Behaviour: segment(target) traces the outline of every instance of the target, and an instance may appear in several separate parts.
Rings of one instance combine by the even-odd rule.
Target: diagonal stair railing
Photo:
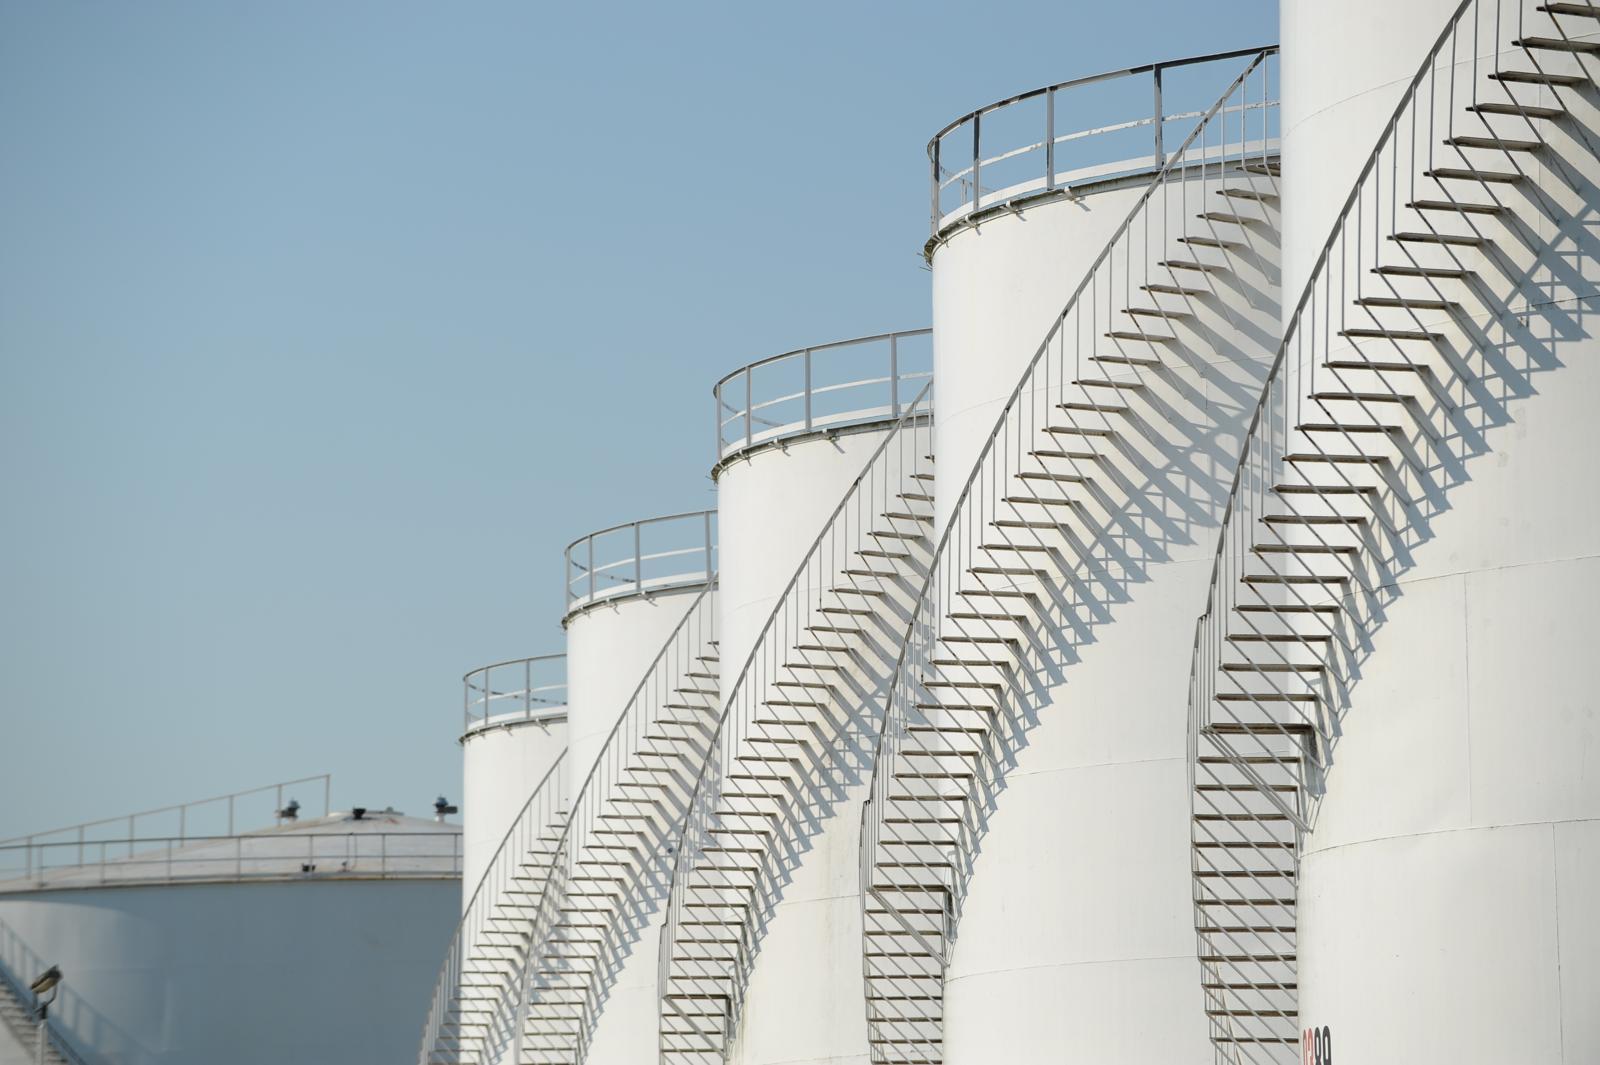
[[[623,709],[571,804],[571,812],[555,844],[560,856],[532,919],[536,958],[519,999],[526,1011],[519,1065],[574,1065],[583,1061],[608,988],[636,941],[660,912],[690,786],[707,757],[718,708],[715,578],[713,574],[663,645]]]
[[[1297,908],[1301,849],[1322,798],[1352,688],[1417,545],[1428,539],[1448,489],[1465,479],[1464,460],[1485,451],[1484,429],[1511,420],[1504,404],[1529,389],[1522,377],[1557,364],[1552,356],[1517,365],[1510,349],[1538,352],[1529,318],[1553,314],[1547,289],[1571,285],[1574,259],[1594,260],[1594,247],[1573,249],[1587,224],[1542,185],[1568,179],[1548,134],[1585,102],[1594,85],[1584,61],[1600,52],[1595,6],[1514,0],[1463,0],[1448,19],[1400,98],[1335,218],[1290,318],[1240,454],[1193,650],[1189,712],[1193,892],[1206,1007],[1217,1061],[1229,1065],[1289,1065],[1322,1048],[1322,1033],[1298,1030]],[[1571,37],[1572,17],[1592,36]],[[1577,152],[1594,151],[1580,135]]]
[[[724,700],[708,759],[693,788],[673,872],[658,962],[662,1063],[720,1063],[739,1021],[745,989],[769,910],[779,896],[786,863],[827,812],[857,757],[861,713],[875,713],[876,693],[892,661],[892,635],[902,627],[910,589],[924,565],[931,515],[931,382],[907,405],[823,525],[774,605]]]
[[[1185,376],[1213,359],[1230,364],[1232,393],[1251,398],[1268,349],[1219,351],[1220,336],[1253,335],[1241,306],[1276,325],[1277,160],[1273,85],[1277,48],[1262,48],[1241,58],[1236,75],[1163,164],[1069,297],[1006,400],[955,500],[913,608],[890,688],[860,840],[866,1013],[873,1062],[936,1063],[943,1060],[943,983],[974,850],[990,803],[1025,727],[1028,677],[1050,672],[1055,640],[1080,641],[1107,619],[1116,596],[1093,552],[1118,553],[1118,567],[1161,561],[1157,553],[1133,558],[1134,527],[1158,528],[1166,519],[1159,507],[1170,489],[1143,469],[1136,456],[1162,406],[1183,393]],[[1193,541],[1204,515],[1172,536]],[[1194,451],[1211,422],[1199,419]]]
[[[517,997],[532,950],[527,922],[519,915],[531,900],[540,898],[557,852],[553,844],[566,812],[562,782],[563,752],[553,763],[512,822],[479,881],[454,932],[434,988],[419,1047],[418,1065],[461,1065],[499,1061],[516,1040]]]

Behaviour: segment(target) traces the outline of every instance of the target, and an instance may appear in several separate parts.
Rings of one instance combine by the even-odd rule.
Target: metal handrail
[[[1156,261],[1217,189],[1237,173],[1269,175],[1273,140],[1269,120],[1276,101],[1270,97],[1268,64],[1279,52],[1275,46],[1229,55],[1248,60],[1209,106],[1179,146],[1162,161],[1157,172],[1085,272],[1012,388],[957,494],[911,614],[888,691],[858,848],[863,909],[873,897],[899,924],[903,933],[942,966],[945,955],[872,887],[892,782],[904,767],[902,751],[911,726],[920,721],[951,721],[927,685],[934,679],[985,688],[991,680],[977,668],[933,664],[942,637],[1008,642],[1011,634],[988,618],[956,622],[945,615],[984,544],[990,521],[1004,517],[1026,525],[1027,507],[1053,501],[1016,475],[1030,470],[1032,441],[1059,427],[1080,432],[1085,440],[1113,432],[1110,414],[1068,409],[1062,402],[1083,386],[1113,380],[1107,363],[1096,358],[1114,353],[1126,360],[1124,385],[1143,380],[1140,363],[1150,358],[1140,344],[1115,339],[1117,308],[1133,305],[1141,283],[1179,284],[1171,268]],[[948,884],[940,930],[946,944],[953,938],[958,884]],[[1087,457],[1065,453],[1057,472],[1088,479]],[[897,973],[876,971],[863,950],[865,979],[895,979]],[[1023,542],[1054,550],[1049,541],[1022,533]],[[875,1037],[882,1023],[868,1008],[868,1024]],[[948,741],[930,734],[919,739],[921,747]],[[1259,116],[1259,129],[1253,133],[1251,116]]]
[[[1168,113],[1164,93],[1164,74],[1174,70],[1211,63],[1225,63],[1259,54],[1266,48],[1256,47],[1153,63],[1082,77],[1025,92],[981,107],[947,124],[930,139],[927,150],[930,162],[931,235],[935,239],[985,208],[1041,192],[1049,194],[1086,179],[1099,180],[1161,169],[1169,160],[1165,150],[1168,123],[1200,118],[1212,96],[1209,92],[1192,108]],[[1120,108],[1114,121],[1077,119],[1078,128],[1063,133],[1058,126],[1058,108],[1063,92],[1149,75],[1151,108],[1131,113]],[[1043,111],[1037,118],[1042,130],[1039,140],[993,148],[984,146],[984,118],[1039,100]],[[1061,149],[1066,145],[1095,138],[1111,141],[1114,134],[1150,126],[1150,150],[1130,157],[1117,149],[1090,162],[1078,161],[1062,170]],[[1001,165],[1039,153],[1038,168],[1018,171],[1015,164],[1005,168],[1003,177],[985,183],[986,174]],[[947,210],[944,193],[953,186],[960,191],[959,201]],[[964,148],[954,151],[945,145],[947,140],[964,140]],[[1260,105],[1248,102],[1238,105],[1241,112]],[[1067,102],[1084,100],[1081,93]]]
[[[75,838],[71,842],[82,845],[102,842],[90,836],[90,830],[113,825],[126,828],[126,835],[119,834],[117,838],[127,840],[138,838],[139,820],[176,813],[178,822],[177,839],[188,838],[188,820],[191,812],[204,807],[225,803],[227,808],[227,836],[235,835],[236,801],[271,792],[275,795],[271,815],[278,824],[286,819],[278,814],[284,807],[284,789],[307,783],[321,782],[323,797],[323,817],[331,811],[331,774],[320,774],[275,783],[204,799],[150,809],[120,816],[89,821],[56,829],[0,840],[0,847],[51,842],[50,837],[72,834]]]
[[[199,881],[326,878],[342,876],[386,879],[455,876],[460,874],[460,832],[270,832],[261,834],[164,836],[82,842],[68,841],[0,846],[0,885],[10,877],[39,890]],[[448,845],[418,851],[416,843],[446,840]],[[52,864],[52,852],[68,855],[68,859]],[[440,868],[426,868],[427,863],[448,862]],[[319,864],[338,861],[340,865],[324,868]]]
[[[477,882],[454,931],[437,976],[421,1036],[418,1058],[419,1065],[431,1065],[430,1058],[442,1039],[446,1023],[455,1010],[465,964],[486,940],[495,908],[524,865],[539,849],[540,836],[563,816],[563,766],[566,750],[556,757],[507,828],[497,848]],[[502,1014],[515,1004],[504,994],[497,1005]],[[523,967],[532,953],[532,945],[524,945]],[[502,1028],[494,1034],[509,1042],[513,1037]],[[553,851],[544,863],[547,868],[555,860]]]
[[[717,600],[714,583],[707,585],[668,636],[618,716],[570,804],[571,810],[553,847],[560,856],[538,902],[530,936],[536,957],[543,954],[559,924],[570,881],[592,848],[616,849],[593,841],[603,813],[618,803],[634,814],[638,796],[626,794],[618,784],[645,745],[647,735],[661,723],[663,713],[672,716],[667,706],[697,664],[715,645]],[[593,967],[584,990],[588,1017],[593,1015],[604,992],[602,967]],[[535,983],[544,971],[529,967],[517,998],[519,1007],[531,1010]],[[664,838],[657,841],[670,852],[676,845],[680,823],[665,825]],[[615,942],[620,932],[614,919],[601,932]],[[576,1032],[580,1045],[587,1046],[588,1031]],[[612,907],[613,913],[628,908],[620,902]]]
[[[715,417],[715,454],[717,466],[750,449],[821,430],[838,430],[859,425],[899,420],[905,397],[932,377],[931,344],[920,343],[932,334],[927,328],[872,335],[810,346],[757,360],[727,374],[713,386]],[[844,353],[847,361],[834,365],[819,357]],[[861,377],[863,366],[881,365],[883,371]]]
[[[32,971],[43,971],[44,959],[31,949],[10,926],[0,920],[0,981],[16,1003],[36,1017],[38,1008],[37,999],[25,981],[14,969],[13,953],[19,952],[23,955],[20,960]],[[63,1034],[58,1020],[48,1018],[44,1023],[48,1044],[68,1065],[86,1065],[85,1061]],[[12,1025],[12,1034],[21,1045],[27,1045],[37,1039],[37,1027],[30,1031],[20,1031]]]
[[[927,467],[926,444],[915,441],[907,428],[932,423],[933,381],[926,383],[878,445],[823,524],[775,602],[731,686],[724,693],[722,710],[710,742],[711,754],[696,779],[683,820],[678,851],[674,859],[658,964],[658,998],[666,999],[671,981],[673,947],[681,933],[689,883],[711,835],[725,779],[723,761],[750,736],[770,682],[798,637],[821,609],[811,592],[866,544],[879,517],[888,510],[907,477]],[[736,1022],[748,960],[747,944],[740,940],[741,963],[736,968],[726,1021],[729,1028]],[[775,832],[769,837],[768,852],[780,842]]]
[[[463,736],[487,725],[507,725],[564,716],[567,699],[566,656],[563,652],[502,661],[478,667],[463,675]]]
[[[576,539],[564,550],[564,580],[568,614],[597,603],[622,597],[688,589],[709,583],[716,573],[716,510],[702,510],[655,517],[611,526]],[[654,539],[671,546],[646,545]]]
[[[1283,946],[1254,931],[1207,928],[1199,877],[1203,863],[1227,862],[1225,876],[1252,877],[1269,868],[1288,879],[1276,887],[1297,894],[1300,845],[1311,823],[1334,734],[1330,707],[1319,709],[1285,678],[1308,651],[1321,660],[1320,640],[1339,640],[1339,621],[1322,621],[1314,611],[1331,605],[1346,616],[1343,597],[1284,582],[1273,598],[1240,599],[1246,577],[1274,571],[1260,548],[1322,553],[1356,598],[1370,591],[1347,545],[1321,523],[1296,521],[1287,533],[1263,519],[1273,513],[1303,518],[1292,499],[1274,491],[1290,455],[1317,465],[1320,493],[1372,490],[1349,456],[1368,454],[1351,430],[1392,434],[1388,409],[1406,409],[1416,416],[1431,402],[1443,413],[1452,405],[1429,381],[1424,395],[1395,389],[1390,376],[1338,365],[1332,352],[1347,328],[1431,334],[1414,304],[1431,301],[1447,317],[1452,298],[1430,279],[1428,300],[1408,296],[1375,267],[1395,256],[1408,268],[1441,267],[1437,259],[1422,261],[1407,243],[1391,240],[1411,203],[1432,199],[1440,210],[1405,218],[1429,235],[1478,236],[1480,225],[1464,205],[1474,202],[1505,208],[1494,183],[1469,177],[1472,199],[1462,202],[1439,172],[1481,173],[1486,167],[1453,142],[1461,129],[1494,143],[1501,135],[1476,107],[1490,83],[1500,86],[1493,103],[1539,139],[1530,115],[1498,76],[1503,45],[1522,36],[1526,5],[1518,0],[1462,0],[1446,22],[1395,106],[1330,227],[1293,309],[1246,432],[1225,505],[1204,612],[1197,621],[1192,652],[1188,720],[1191,794],[1196,810],[1255,827],[1249,848],[1232,839],[1216,857],[1202,857],[1199,825],[1190,858],[1196,873],[1196,926],[1203,964],[1219,1062],[1256,1060],[1240,1046],[1226,1017],[1251,1015],[1257,1004],[1239,1001],[1228,980],[1259,979],[1282,955]],[[1264,668],[1250,680],[1272,691],[1230,691],[1230,700],[1219,700],[1218,675],[1236,633],[1258,641],[1248,659]],[[1202,799],[1197,775],[1203,736],[1206,751],[1221,758],[1255,803],[1242,802],[1236,787]],[[1260,606],[1272,617],[1309,616],[1322,633],[1261,625],[1241,605]],[[1374,340],[1369,352],[1381,350],[1385,365],[1426,369],[1400,342]],[[1513,152],[1500,148],[1495,163],[1514,179],[1534,179]],[[1434,252],[1466,270],[1458,244],[1439,242]],[[1393,303],[1389,319],[1364,299],[1372,289]],[[1465,232],[1445,233],[1432,219],[1442,213]],[[1263,763],[1277,769],[1269,782]]]

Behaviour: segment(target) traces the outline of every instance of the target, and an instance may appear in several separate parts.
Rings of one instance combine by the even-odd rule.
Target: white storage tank
[[[967,804],[933,811],[966,819],[974,836],[953,866],[955,921],[940,1005],[916,1005],[939,985],[886,979],[874,1037],[880,1062],[915,1053],[951,1064],[1064,1060],[1198,1065],[1211,1059],[1192,921],[1185,705],[1194,619],[1203,606],[1217,524],[1241,434],[1273,352],[1278,320],[1276,58],[1268,50],[1256,49],[1091,76],[998,102],[951,123],[931,142],[934,351],[938,388],[936,514],[947,527],[991,433],[1042,345],[1041,367],[1067,350],[1066,370],[1042,370],[1022,392],[1010,421],[957,519],[959,559],[943,558],[945,639],[979,632],[981,639],[949,643],[950,677],[1011,678],[1003,716],[959,719],[992,737],[988,755],[962,741],[960,768],[977,765]],[[1200,138],[1185,146],[1196,120],[1236,85]],[[956,753],[939,761],[910,757],[903,769],[955,770]],[[1034,594],[1034,602],[968,595],[976,587]],[[1153,175],[1183,149],[1173,176],[1147,199]],[[1088,285],[1062,332],[1052,333],[1081,282]],[[917,829],[905,816],[884,835],[903,839]],[[1002,674],[990,668],[1005,640],[1013,649]],[[1064,500],[1060,506],[1019,503],[1037,493]],[[934,694],[966,705],[973,688]],[[916,954],[920,947],[907,935],[891,942]],[[950,609],[979,620],[951,624]]]
[[[1600,506],[1593,463],[1600,454],[1600,352],[1590,320],[1600,271],[1588,232],[1596,207],[1594,60],[1600,41],[1592,8],[1510,0],[1468,3],[1420,91],[1445,84],[1427,136],[1401,127],[1400,164],[1383,178],[1416,201],[1446,197],[1506,205],[1500,216],[1477,215],[1465,229],[1446,211],[1422,219],[1454,233],[1482,233],[1492,251],[1462,250],[1474,281],[1440,280],[1421,296],[1461,302],[1473,324],[1466,328],[1444,307],[1417,320],[1449,338],[1450,371],[1435,376],[1457,407],[1428,421],[1435,443],[1401,430],[1417,447],[1397,460],[1406,488],[1387,524],[1397,531],[1365,590],[1345,605],[1365,626],[1349,639],[1347,676],[1312,829],[1303,843],[1299,887],[1299,1002],[1301,1033],[1343,1062],[1562,1063],[1600,1059],[1600,759],[1600,715],[1588,673],[1600,635]],[[1284,52],[1292,57],[1284,97],[1286,292],[1298,295],[1362,165],[1419,66],[1461,5],[1455,0],[1350,0],[1342,4],[1282,3]],[[1534,148],[1446,150],[1453,119],[1455,132],[1532,141]],[[1491,184],[1411,175],[1411,168],[1475,167],[1511,177]],[[1466,109],[1479,102],[1555,109],[1555,118],[1485,117]],[[1384,251],[1402,263],[1391,235]]]
[[[568,609],[562,621],[567,634],[570,750],[564,767],[574,801],[634,692],[671,635],[717,573],[717,512],[709,510],[646,519],[597,531],[574,542],[565,550]],[[657,1042],[656,970],[661,897],[631,899],[626,910],[652,914],[636,937],[622,946],[626,956],[609,976],[601,992],[602,1005],[586,1040],[588,1065],[632,1065],[655,1055]],[[711,689],[716,683],[713,665],[704,665],[705,676],[684,679]]]
[[[240,824],[318,781],[301,782],[280,791],[274,788],[6,843],[0,855],[0,964],[8,985],[25,987],[51,964],[64,975],[49,1019],[61,1038],[86,1065],[244,1065],[392,1063],[413,1054],[416,1024],[458,912],[461,854],[460,826],[387,810],[352,810],[290,820],[256,831],[228,834],[222,810],[232,807]]]
[[[515,818],[568,745],[567,655],[548,654],[490,664],[470,671],[463,677],[463,840],[465,849],[462,906],[466,905]]]
[[[849,489],[892,428],[930,382],[931,358],[928,330],[914,330],[810,347],[759,360],[730,373],[715,385],[717,446],[713,474],[719,489],[721,552],[719,614],[723,698],[727,701],[773,610]],[[758,947],[727,1060],[745,1065],[785,1062],[865,1062],[866,1052],[859,949],[861,924],[856,866],[860,806],[870,765],[857,758],[827,790],[832,801],[808,808],[801,840],[784,845],[799,847],[771,913],[753,933]],[[826,587],[851,560],[840,556],[811,571],[821,583],[797,590],[799,600],[826,601]],[[869,702],[859,699],[836,712],[859,725],[872,714]],[[821,735],[833,735],[828,713],[795,707],[793,713],[814,719]],[[924,425],[905,446],[926,453],[930,439]],[[774,647],[769,656],[779,661],[790,649]],[[784,835],[798,826],[780,825],[775,830]]]

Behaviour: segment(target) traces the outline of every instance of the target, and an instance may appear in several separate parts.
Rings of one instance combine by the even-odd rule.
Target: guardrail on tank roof
[[[463,735],[487,726],[537,721],[564,715],[567,698],[565,653],[557,653],[498,662],[476,668],[463,675]]]
[[[568,615],[594,604],[618,598],[684,589],[708,584],[716,572],[716,511],[706,510],[662,516],[616,525],[591,533],[570,543],[564,553],[565,567],[566,607]]]
[[[1248,48],[1105,72],[1039,88],[981,107],[949,123],[930,140],[927,150],[931,165],[931,236],[934,241],[982,211],[1024,198],[1055,193],[1079,184],[1159,170],[1168,163],[1167,146],[1182,143],[1238,69],[1237,61],[1262,53],[1265,48]],[[1259,111],[1275,122],[1275,99],[1249,100],[1230,105],[1229,112]]]
[[[255,824],[280,823],[294,819],[281,816],[286,800],[298,804],[292,791],[297,785],[320,785],[322,801],[320,817],[331,813],[331,773],[278,782],[214,797],[85,822],[61,828],[0,840],[0,848],[40,844],[97,845],[103,842],[125,842],[153,836],[183,841],[216,834],[234,835],[239,818],[260,815]],[[222,833],[203,831],[197,835],[191,832],[196,820],[205,825],[209,820]],[[152,819],[164,819],[169,831],[150,833],[149,824]],[[263,802],[269,793],[272,797],[270,809]]]
[[[460,832],[269,831],[229,836],[146,837],[127,840],[71,841],[0,846],[0,890],[61,889],[161,883],[347,878],[379,879],[451,877],[462,873]]]
[[[821,430],[836,430],[858,425],[899,420],[907,405],[932,376],[932,329],[918,329],[869,336],[811,346],[757,360],[726,375],[714,387],[717,466],[748,449]]]

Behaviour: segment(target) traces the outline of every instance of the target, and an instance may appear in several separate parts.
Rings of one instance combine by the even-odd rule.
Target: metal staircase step
[[[1057,404],[1057,408],[1067,411],[1120,414],[1125,414],[1129,408],[1123,405],[1082,401],[1074,401]]]
[[[1438,167],[1424,172],[1424,176],[1437,180],[1461,180],[1486,183],[1515,184],[1523,181],[1523,175],[1514,172],[1488,171],[1474,168],[1454,167]]]
[[[1368,307],[1446,311],[1459,308],[1460,304],[1453,301],[1425,298],[1415,298],[1387,297],[1361,297],[1352,301],[1357,305]]]
[[[1121,365],[1151,367],[1160,367],[1164,365],[1159,359],[1117,355],[1105,355],[1103,356],[1091,356],[1089,361],[1104,363],[1110,365]]]
[[[1184,311],[1170,310],[1158,307],[1130,307],[1124,309],[1123,313],[1137,317],[1150,317],[1165,320],[1180,320],[1192,317],[1191,313]]]
[[[1421,364],[1397,361],[1386,361],[1362,359],[1336,359],[1325,361],[1322,365],[1328,369],[1380,372],[1398,372],[1431,373],[1431,367]]]
[[[1113,330],[1102,334],[1107,339],[1149,343],[1171,343],[1176,342],[1177,338],[1173,336],[1147,333],[1142,331],[1124,330]]]
[[[1384,276],[1451,279],[1465,279],[1471,272],[1463,268],[1452,267],[1410,266],[1387,265],[1374,268],[1372,272]]]
[[[1445,246],[1477,247],[1486,243],[1485,238],[1477,235],[1448,234],[1414,231],[1406,231],[1388,236],[1388,240],[1401,243],[1412,243]]]
[[[1140,290],[1145,292],[1186,297],[1200,297],[1209,295],[1208,290],[1190,288],[1172,284],[1157,284],[1140,285]]]
[[[1223,266],[1212,264],[1207,264],[1192,260],[1169,259],[1160,261],[1157,265],[1166,269],[1208,273],[1220,273],[1226,271]]]
[[[1177,238],[1178,243],[1186,244],[1191,246],[1221,249],[1235,249],[1245,246],[1240,242],[1211,237],[1186,236]]]
[[[1551,73],[1537,70],[1531,71],[1509,70],[1488,74],[1490,79],[1513,84],[1529,84],[1571,88],[1581,86],[1587,79],[1578,75]]]
[[[1449,147],[1495,150],[1505,152],[1534,152],[1545,146],[1542,141],[1503,138],[1471,135],[1447,138],[1444,143]],[[1596,45],[1584,51],[1600,51],[1600,45]]]
[[[1240,188],[1225,188],[1216,191],[1218,195],[1236,198],[1266,202],[1276,201],[1279,197],[1276,193]]]
[[[1600,42],[1568,39],[1563,38],[1528,37],[1512,41],[1513,46],[1531,50],[1538,50],[1582,54],[1600,54]]]
[[[1354,339],[1384,339],[1395,340],[1440,341],[1444,339],[1443,333],[1414,329],[1388,329],[1377,327],[1352,327],[1339,331],[1338,335]]]
[[[1502,205],[1464,202],[1449,200],[1431,200],[1424,199],[1407,202],[1406,207],[1413,210],[1488,215],[1498,214],[1505,210]]]
[[[1472,113],[1542,119],[1557,119],[1566,113],[1564,109],[1555,107],[1529,105],[1509,102],[1485,102],[1467,106],[1465,110]]]

